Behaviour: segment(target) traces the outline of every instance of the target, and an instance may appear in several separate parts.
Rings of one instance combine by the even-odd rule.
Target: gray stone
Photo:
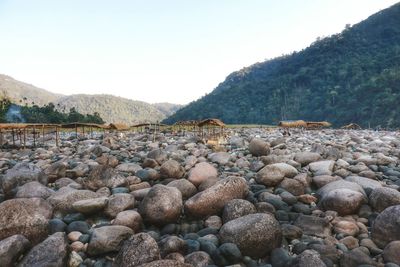
[[[14,235],[12,236],[4,239],[0,241],[0,260],[1,266],[6,267],[13,267],[15,262],[16,262],[21,255],[30,248],[30,243],[28,239],[27,239],[22,235]]]
[[[105,226],[98,228],[94,228],[90,241],[88,245],[87,251],[89,255],[99,255],[110,252],[115,252],[119,251],[122,245],[123,241],[129,238],[134,233],[132,229],[124,226],[117,225]]]

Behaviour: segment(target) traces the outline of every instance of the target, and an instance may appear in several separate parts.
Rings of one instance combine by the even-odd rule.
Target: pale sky
[[[152,103],[163,102],[186,104],[210,92],[232,72],[255,63],[305,48],[319,36],[327,36],[342,31],[347,23],[354,24],[383,9],[395,4],[397,0],[170,0],[0,0],[0,72],[14,78],[57,93],[66,94],[84,93],[89,94],[110,94]]]

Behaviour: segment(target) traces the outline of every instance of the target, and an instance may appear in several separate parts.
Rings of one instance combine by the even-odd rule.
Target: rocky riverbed
[[[272,266],[276,267],[295,266],[313,267],[326,266],[377,266],[394,267],[400,265],[400,133],[393,132],[329,130],[313,131],[293,131],[291,136],[283,136],[278,129],[233,129],[225,145],[217,148],[208,147],[189,133],[185,136],[162,134],[156,136],[139,133],[107,135],[98,139],[62,140],[62,146],[21,150],[1,150],[0,155],[1,187],[0,204],[0,266],[97,266]]]

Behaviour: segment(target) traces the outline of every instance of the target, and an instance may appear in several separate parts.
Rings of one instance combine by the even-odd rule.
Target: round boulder
[[[400,204],[395,206],[391,206],[387,208],[379,214],[372,225],[371,234],[372,239],[380,248],[384,248],[389,242],[393,241],[400,240]]]
[[[225,223],[234,219],[250,214],[256,213],[256,209],[254,205],[250,202],[246,200],[240,199],[233,199],[226,204],[223,209],[223,213],[222,218],[224,222]]]
[[[269,154],[270,152],[270,144],[265,141],[259,138],[254,138],[250,141],[249,145],[249,149],[250,153],[254,156],[265,156]]]
[[[203,162],[196,164],[194,168],[191,169],[188,178],[188,180],[196,186],[199,186],[201,183],[210,178],[214,178],[218,176],[218,172],[216,168],[212,165],[206,162]]]
[[[182,195],[180,191],[176,188],[157,184],[151,188],[141,203],[140,208],[140,212],[144,219],[149,222],[158,225],[163,225],[175,222],[179,219],[183,205],[182,200]]]
[[[253,258],[261,258],[267,255],[275,248],[281,246],[282,234],[279,222],[275,219],[273,215],[265,213],[254,213],[256,214],[251,214],[232,220],[223,225],[219,231],[221,243],[233,243],[237,245],[243,255],[249,256]]]
[[[256,176],[256,181],[261,184],[263,184],[267,186],[275,186],[279,184],[286,177],[291,178],[297,175],[298,173],[297,169],[290,165],[285,163],[275,163],[266,166],[259,171]]]
[[[391,188],[385,187],[378,187],[373,190],[369,196],[369,202],[371,206],[375,211],[380,212],[387,208],[388,207],[400,204],[400,192],[397,190]]]
[[[184,174],[184,169],[180,164],[180,163],[174,160],[168,160],[161,165],[160,171],[161,177],[166,178],[174,178],[178,179],[182,177]]]

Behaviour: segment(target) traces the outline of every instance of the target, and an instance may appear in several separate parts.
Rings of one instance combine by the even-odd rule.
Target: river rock
[[[382,255],[385,261],[385,262],[389,262],[394,263],[398,265],[400,265],[400,253],[399,255],[400,247],[400,241],[393,241],[386,245],[386,246],[383,251],[383,253]]]
[[[185,211],[189,214],[195,217],[205,217],[218,214],[223,208],[226,203],[233,199],[244,199],[248,192],[248,187],[245,180],[240,177],[228,177],[217,182],[217,183],[205,190],[196,194],[185,202]]]
[[[114,262],[113,267],[121,266],[128,267],[132,267],[158,260],[161,258],[158,246],[156,241],[149,234],[145,233],[140,233],[132,236],[124,242]]]
[[[323,161],[319,161],[310,163],[309,166],[310,170],[313,172],[314,176],[321,175],[332,175],[333,167],[334,169],[335,162],[331,160],[325,160]]]
[[[183,199],[187,199],[197,193],[197,189],[194,184],[185,179],[180,179],[172,181],[171,182],[167,184],[167,186],[176,188],[181,192],[182,196]]]
[[[326,267],[326,265],[321,258],[320,254],[314,250],[306,250],[301,253],[301,254],[297,256],[295,260],[291,265],[291,266],[296,267]]]
[[[46,199],[51,196],[54,192],[53,190],[40,183],[36,181],[32,181],[32,182],[25,183],[25,184],[19,187],[18,188],[15,197],[18,198],[41,198]]]
[[[270,152],[270,144],[267,142],[259,138],[254,138],[250,141],[249,145],[249,149],[250,153],[254,156],[265,156],[269,154]]]
[[[223,209],[223,213],[222,218],[224,223],[225,223],[234,219],[245,216],[246,215],[256,213],[256,209],[254,205],[250,202],[246,200],[240,199],[234,199],[225,204],[225,205]]]
[[[111,224],[116,225],[121,225],[126,226],[130,228],[136,233],[141,229],[142,222],[142,218],[140,214],[136,211],[132,210],[126,210],[118,213],[116,217]]]
[[[35,165],[31,163],[27,163],[23,162],[25,163],[20,163],[16,164],[13,168],[8,170],[2,179],[1,185],[4,193],[7,197],[12,197],[14,194],[17,186],[21,186],[29,182],[36,181],[46,186],[49,178],[45,174],[40,168]]]
[[[14,235],[0,241],[0,260],[1,266],[8,267],[12,267],[15,265],[14,264],[23,253],[30,248],[30,243],[28,239],[27,239],[22,235]]]
[[[117,165],[115,169],[116,171],[130,173],[134,175],[137,171],[142,169],[143,168],[139,165],[135,163],[123,163],[118,165]]]
[[[0,204],[0,240],[18,234],[24,235],[31,243],[36,244],[46,238],[48,231],[48,222],[52,215],[53,209],[51,205],[46,201],[40,198],[19,198],[5,201]]]
[[[211,265],[213,262],[209,254],[203,251],[195,251],[185,256],[185,262],[195,267],[205,267]]]
[[[94,228],[90,241],[88,245],[87,251],[89,255],[98,255],[110,252],[118,252],[120,249],[124,240],[128,239],[134,233],[132,229],[125,226],[117,225],[110,226],[105,226],[98,228]]]
[[[295,154],[294,159],[297,162],[304,166],[308,165],[310,163],[318,161],[321,159],[321,155],[319,154],[318,153],[305,151],[306,152],[299,152]]]
[[[79,190],[69,187],[63,187],[60,189],[47,199],[49,202],[54,208],[54,210],[59,211],[63,213],[70,213],[74,212],[73,203],[80,200],[91,199],[99,197],[97,196],[99,195],[94,192],[89,190]]]
[[[245,255],[256,258],[260,258],[267,255],[275,248],[280,246],[282,239],[282,234],[280,226],[273,215],[265,213],[254,213],[256,214],[251,214],[229,221],[222,226],[219,233],[220,237],[222,243],[233,243],[237,245],[244,256]]]
[[[331,234],[332,225],[330,223],[326,218],[316,217],[317,216],[302,215],[302,214],[295,220],[294,225],[302,229],[303,233],[307,235],[317,236],[318,237],[324,238],[330,236]]]
[[[106,165],[99,165],[95,167],[94,167],[92,171],[90,173],[88,177],[83,180],[83,183],[86,188],[94,191],[99,189],[103,187],[115,188],[116,187],[123,186],[127,184],[127,182],[124,176],[117,174],[115,170],[112,168]]]
[[[284,178],[285,177],[291,178],[297,175],[298,171],[292,166],[288,164],[284,163],[274,163],[276,164],[271,164],[266,166],[259,171],[256,176],[256,178],[257,182],[263,184],[267,186],[275,186],[279,184]]]
[[[374,222],[372,226],[371,233],[372,240],[375,242],[378,247],[383,248],[390,242],[393,241],[400,240],[400,204],[395,206],[391,206],[382,211],[377,217]]]
[[[105,208],[104,211],[105,214],[110,217],[113,218],[120,212],[130,208],[134,208],[135,204],[135,199],[133,195],[128,193],[118,193],[109,197]]]
[[[161,177],[166,178],[173,178],[177,179],[181,178],[184,174],[184,169],[180,164],[180,163],[174,160],[168,160],[161,165],[160,171]]]
[[[218,163],[220,165],[225,165],[230,161],[231,155],[229,153],[225,152],[217,152],[209,155],[209,158],[211,162]]]
[[[369,196],[369,202],[371,206],[375,211],[380,212],[381,212],[388,207],[396,205],[400,205],[400,192],[397,190],[391,188],[385,187],[378,187],[373,190]]]
[[[218,176],[218,172],[216,168],[212,165],[206,162],[202,162],[197,164],[196,164],[194,168],[191,169],[189,173],[188,180],[196,186],[196,187],[200,185],[201,183],[210,178],[215,178]]]
[[[65,233],[58,232],[50,236],[41,243],[32,248],[28,253],[21,261],[17,266],[47,266],[62,267],[66,266],[68,257],[68,244]]]
[[[180,217],[183,204],[182,203],[182,196],[180,191],[176,188],[158,184],[152,187],[141,203],[140,208],[140,212],[144,219],[151,223],[158,225],[164,225],[170,223],[176,222]]]
[[[77,201],[72,204],[73,209],[77,211],[78,212],[85,214],[90,214],[103,210],[106,205],[108,201],[108,197],[99,197],[101,198],[86,199]]]

